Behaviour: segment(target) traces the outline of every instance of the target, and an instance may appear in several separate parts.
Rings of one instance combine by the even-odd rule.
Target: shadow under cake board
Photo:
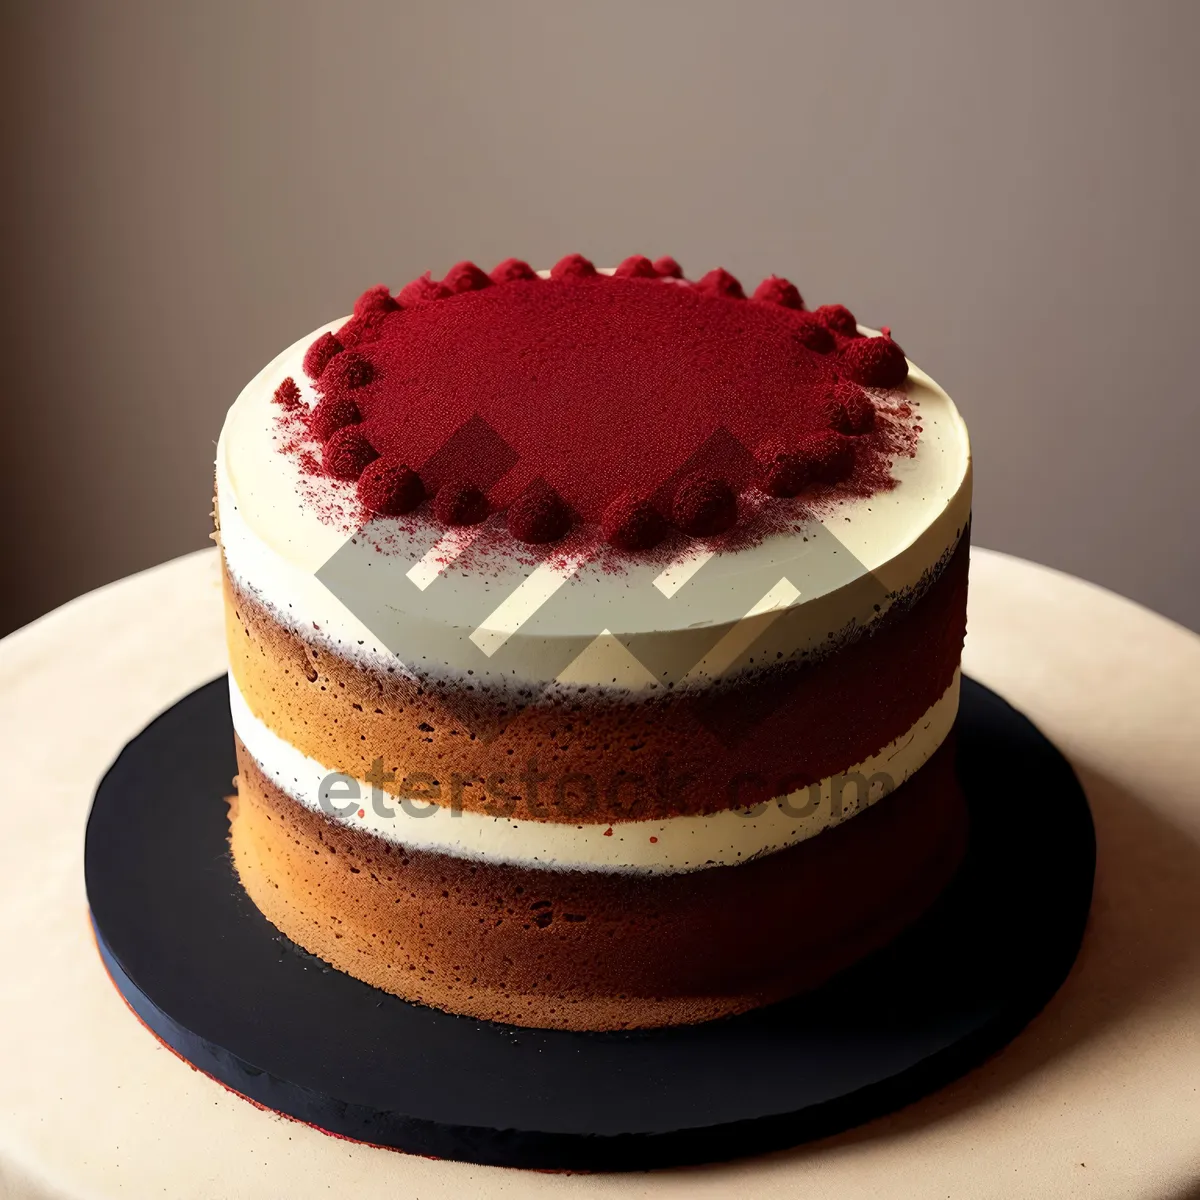
[[[736,1017],[695,1026],[603,1033],[518,1028],[453,1015],[401,1000],[336,971],[286,940],[245,897],[229,860],[226,798],[236,767],[225,677],[200,688],[164,713],[126,746],[98,788],[87,830],[84,867],[97,944],[112,980],[143,1023],[180,1056],[250,1100],[338,1135],[423,1155],[514,1167],[612,1171],[711,1162],[778,1149],[849,1128],[917,1099],[970,1069],[1013,1037],[1041,1009],[1071,969],[1087,921],[1096,845],[1086,799],[1068,763],[1028,720],[980,684],[965,679],[957,731],[957,768],[970,813],[969,848],[960,873],[934,908],[900,938],[812,993]]]

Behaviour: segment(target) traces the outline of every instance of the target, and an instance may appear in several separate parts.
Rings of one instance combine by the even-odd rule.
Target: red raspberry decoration
[[[666,522],[658,511],[647,498],[626,495],[617,498],[609,505],[604,514],[601,525],[603,535],[606,541],[617,549],[634,552],[649,549],[658,544],[667,532]]]
[[[681,530],[692,537],[707,537],[723,533],[735,524],[737,517],[737,499],[727,482],[718,478],[696,474],[683,479],[676,491],[671,506],[672,519]]]
[[[557,281],[578,281],[597,277],[597,272],[593,263],[579,254],[571,254],[559,260],[551,270],[550,279]]]
[[[326,332],[318,337],[308,348],[303,359],[303,370],[310,378],[315,379],[319,378],[329,361],[337,354],[343,350],[343,345],[332,333]]]
[[[858,336],[857,323],[854,314],[847,308],[841,305],[822,305],[816,309],[814,315],[824,326],[841,337],[854,338]]]
[[[796,453],[808,466],[815,481],[827,484],[837,484],[848,478],[854,470],[856,459],[854,442],[834,431],[825,431],[811,435],[796,447]]]
[[[500,284],[519,281],[538,281],[541,277],[525,262],[515,258],[509,258],[497,265],[489,275],[494,284]]]
[[[360,501],[370,512],[385,516],[399,516],[416,508],[425,498],[425,490],[419,475],[407,466],[384,458],[379,458],[367,464],[358,480],[357,493]]]
[[[641,278],[654,279],[658,278],[658,274],[653,263],[646,257],[639,255],[635,255],[627,258],[621,262],[614,272],[614,278]]]
[[[367,465],[379,456],[358,426],[350,425],[339,430],[326,441],[322,449],[322,464],[327,473],[336,478],[346,480],[358,479]]]
[[[380,340],[396,322],[402,319],[398,307],[391,310],[372,310],[353,317],[337,331],[337,339],[345,349],[350,349]]]
[[[730,299],[745,299],[745,294],[740,283],[733,275],[721,268],[716,268],[703,276],[695,285],[698,290],[710,295],[718,296]]]
[[[397,298],[402,307],[410,307],[443,299],[452,294],[443,284],[433,280],[429,271],[405,285],[398,294]]]
[[[451,482],[443,485],[435,495],[432,508],[435,518],[444,525],[455,526],[468,526],[478,524],[487,518],[489,507],[486,497],[479,488],[468,482]]]
[[[318,441],[325,442],[336,432],[344,427],[358,423],[361,419],[361,415],[354,401],[345,395],[336,395],[323,398],[310,412],[308,418],[308,429],[311,436]]]
[[[353,310],[354,316],[359,317],[369,313],[385,313],[396,310],[399,306],[385,285],[378,285],[363,292],[356,301]]]
[[[492,280],[475,263],[464,261],[456,264],[447,274],[443,281],[443,285],[452,293],[457,294],[480,290],[492,286]]]
[[[758,486],[766,494],[777,497],[793,497],[805,489],[814,480],[812,464],[804,455],[786,450],[781,444],[771,442],[760,447],[756,455],[759,471]]]
[[[834,387],[829,397],[829,413],[830,425],[835,431],[848,435],[861,435],[869,432],[874,428],[876,415],[875,405],[859,386],[846,380],[841,380]]]
[[[684,277],[683,268],[672,256],[663,256],[655,260],[653,264],[656,272],[660,277],[680,279]]]
[[[903,352],[889,337],[861,337],[845,342],[839,352],[839,362],[845,374],[859,384],[884,388],[894,388],[903,384],[908,374],[908,365]]]
[[[369,361],[357,353],[350,351],[343,351],[329,361],[317,382],[317,387],[327,396],[341,393],[363,387],[370,383],[374,376],[373,367]]]
[[[553,488],[539,482],[527,489],[508,509],[506,515],[507,526],[511,534],[520,541],[532,544],[541,544],[557,541],[567,533],[571,523],[571,513],[567,505]]]
[[[755,290],[753,297],[755,301],[774,304],[801,311],[804,307],[802,297],[795,285],[786,279],[772,275],[762,281]]]
[[[835,336],[810,313],[797,314],[794,323],[795,335],[800,344],[817,353],[824,354],[832,352],[836,346]]]
[[[273,397],[274,402],[287,409],[293,409],[299,406],[301,397],[300,390],[293,378],[290,376],[285,378],[275,391]]]

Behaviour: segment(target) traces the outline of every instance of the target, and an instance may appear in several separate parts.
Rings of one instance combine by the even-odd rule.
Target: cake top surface
[[[849,310],[832,305],[808,313],[793,285],[771,276],[750,297],[722,270],[687,284],[674,264],[636,262],[600,276],[575,255],[546,274],[509,260],[489,275],[462,263],[439,283],[425,276],[392,295],[385,287],[364,292],[352,317],[331,322],[278,355],[243,391],[226,419],[216,461],[222,544],[231,571],[289,621],[350,650],[516,679],[558,677],[558,660],[599,634],[698,641],[763,609],[786,608],[796,619],[775,624],[788,653],[820,644],[849,621],[869,621],[936,564],[965,526],[970,506],[970,449],[954,402],[889,339],[857,326]],[[609,685],[618,674],[608,653],[577,676]],[[735,661],[761,655],[761,642]]]
[[[882,415],[864,386],[893,391],[903,386],[908,362],[889,336],[867,339],[841,305],[806,311],[795,285],[772,275],[747,299],[737,279],[720,268],[689,284],[673,260],[628,259],[611,274],[572,254],[544,277],[512,259],[486,274],[472,263],[459,263],[440,283],[423,276],[393,295],[381,285],[360,296],[351,319],[313,340],[302,363],[318,399],[304,416],[312,474],[353,482],[365,517],[415,511],[442,526],[471,525],[497,513],[512,540],[532,545],[592,539],[628,553],[644,552],[673,536],[755,538],[788,517],[778,506],[738,502],[746,493],[821,502],[835,486],[844,494],[867,495],[892,485],[890,466],[897,454],[911,452],[911,412],[894,407]],[[300,391],[293,380],[281,385],[280,403],[295,409]]]

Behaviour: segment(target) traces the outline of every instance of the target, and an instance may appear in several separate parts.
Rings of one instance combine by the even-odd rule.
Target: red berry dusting
[[[488,501],[481,490],[470,482],[460,481],[446,483],[437,491],[432,505],[435,518],[443,524],[453,526],[466,526],[478,524],[487,518],[489,510]]]
[[[447,274],[442,283],[453,294],[476,291],[492,286],[492,279],[476,265],[469,261],[463,261],[456,264]]]
[[[353,317],[337,330],[337,339],[344,349],[351,349],[361,345],[367,345],[384,337],[397,320],[403,319],[398,308],[386,311],[380,309],[369,311]]]
[[[571,514],[569,508],[554,489],[539,481],[535,481],[508,509],[506,515],[508,529],[513,536],[524,543],[541,544],[557,541],[568,532],[571,522]]]
[[[855,446],[852,440],[834,431],[827,431],[814,434],[803,440],[796,448],[797,455],[808,464],[813,480],[830,485],[843,482],[853,473],[856,460]]]
[[[857,323],[854,314],[847,308],[841,305],[821,305],[816,309],[814,315],[824,326],[840,336],[852,338],[858,336]]]
[[[317,382],[317,386],[325,396],[333,395],[364,387],[374,379],[374,371],[371,362],[354,351],[343,351],[329,361]]]
[[[623,260],[614,271],[614,278],[641,278],[654,279],[658,278],[658,274],[653,263],[646,256],[634,255]]]
[[[672,256],[663,256],[655,260],[653,264],[656,272],[660,277],[682,279],[684,275],[682,266]]]
[[[406,308],[436,301],[448,297],[452,293],[441,283],[433,280],[429,271],[405,285],[398,294],[397,298],[400,304]]]
[[[857,383],[884,388],[894,388],[903,384],[908,374],[908,365],[903,352],[889,337],[866,337],[845,342],[840,349],[838,360],[845,374]]]
[[[739,281],[731,274],[722,268],[716,268],[703,276],[694,286],[700,291],[708,295],[719,296],[729,299],[745,299],[745,294]]]
[[[903,414],[883,424],[855,377],[865,339],[843,339],[821,316],[798,309],[799,294],[779,276],[763,281],[750,304],[729,272],[710,272],[700,286],[652,286],[650,268],[663,280],[678,279],[677,264],[631,257],[601,286],[587,260],[572,255],[556,266],[553,280],[539,280],[525,263],[510,259],[491,272],[493,284],[456,303],[426,303],[421,297],[450,296],[452,287],[426,276],[413,286],[417,299],[402,310],[360,312],[331,339],[343,347],[324,367],[310,429],[319,446],[350,424],[384,459],[360,484],[369,512],[413,503],[384,496],[385,487],[409,479],[397,467],[419,464],[421,488],[435,494],[430,515],[446,525],[485,521],[490,512],[507,513],[512,534],[535,543],[570,535],[577,524],[621,550],[652,547],[673,525],[700,538],[734,527],[752,539],[779,522],[762,497],[739,513],[739,492],[756,484],[768,495],[793,495],[834,480],[861,496],[892,485],[891,461],[908,426]],[[479,284],[482,271],[461,263],[446,277],[453,286]],[[490,521],[487,535],[513,545],[501,521]],[[898,354],[884,339],[871,339],[871,354]],[[747,452],[767,439],[778,445],[770,454]],[[822,313],[840,323],[830,305]]]
[[[385,516],[399,516],[416,508],[425,499],[425,490],[419,475],[406,465],[384,458],[377,458],[366,466],[358,480],[357,493],[360,501],[370,512]]]
[[[797,315],[794,321],[795,338],[808,349],[821,354],[828,354],[836,348],[835,335],[810,314],[804,313]]]
[[[617,549],[634,552],[650,549],[661,541],[667,532],[666,521],[648,498],[628,494],[616,498],[605,511],[602,521],[602,533],[606,541]]]
[[[860,435],[870,432],[875,426],[876,411],[873,403],[860,386],[847,380],[841,380],[834,387],[829,398],[829,416],[831,429],[846,435]]]
[[[791,309],[800,310],[804,308],[803,300],[796,286],[786,279],[772,275],[762,281],[755,290],[752,297],[755,301],[775,304]]]
[[[489,275],[493,283],[500,284],[519,281],[536,281],[540,278],[529,264],[516,258],[509,258],[498,264]]]
[[[759,448],[756,457],[759,471],[758,486],[766,494],[777,497],[793,497],[805,489],[813,480],[812,464],[804,455],[786,450],[779,442],[768,442]]]
[[[579,254],[572,254],[566,256],[558,261],[551,270],[550,279],[557,281],[574,281],[595,278],[598,274],[594,265],[591,261]]]
[[[318,441],[325,442],[338,430],[357,423],[361,420],[361,414],[354,400],[344,395],[333,395],[320,400],[310,412],[308,418],[308,429],[311,436]]]
[[[350,425],[338,430],[325,442],[322,451],[322,464],[327,473],[336,478],[344,480],[357,480],[366,466],[379,456],[358,426]]]
[[[385,285],[378,285],[368,289],[359,296],[354,305],[353,312],[356,317],[375,312],[382,313],[396,310],[399,306]]]
[[[737,501],[734,492],[724,480],[710,476],[695,474],[684,479],[676,489],[671,508],[672,519],[678,528],[692,537],[707,537],[723,533],[735,524],[737,517]]]
[[[319,378],[329,361],[337,354],[343,350],[343,346],[332,333],[326,332],[318,337],[308,348],[303,359],[303,370],[310,378],[315,379]]]
[[[282,381],[275,391],[273,397],[274,402],[287,409],[293,409],[300,404],[300,390],[293,378],[289,376]]]

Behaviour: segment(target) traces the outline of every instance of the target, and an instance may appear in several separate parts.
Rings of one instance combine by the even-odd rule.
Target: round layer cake
[[[968,434],[950,398],[884,333],[866,330],[839,304],[808,310],[793,284],[771,276],[750,296],[722,269],[690,282],[672,259],[632,258],[608,272],[573,254],[547,273],[510,259],[488,274],[468,262],[400,289],[370,288],[343,317],[285,350],[248,385],[229,412],[217,451],[216,474],[239,775],[231,809],[232,860],[251,900],[287,937],[335,967],[397,996],[476,1017],[529,1026],[606,1029],[698,1022],[760,1006],[815,986],[895,936],[934,902],[957,868],[965,845],[965,808],[954,777],[952,743],[965,623],[971,476]]]

